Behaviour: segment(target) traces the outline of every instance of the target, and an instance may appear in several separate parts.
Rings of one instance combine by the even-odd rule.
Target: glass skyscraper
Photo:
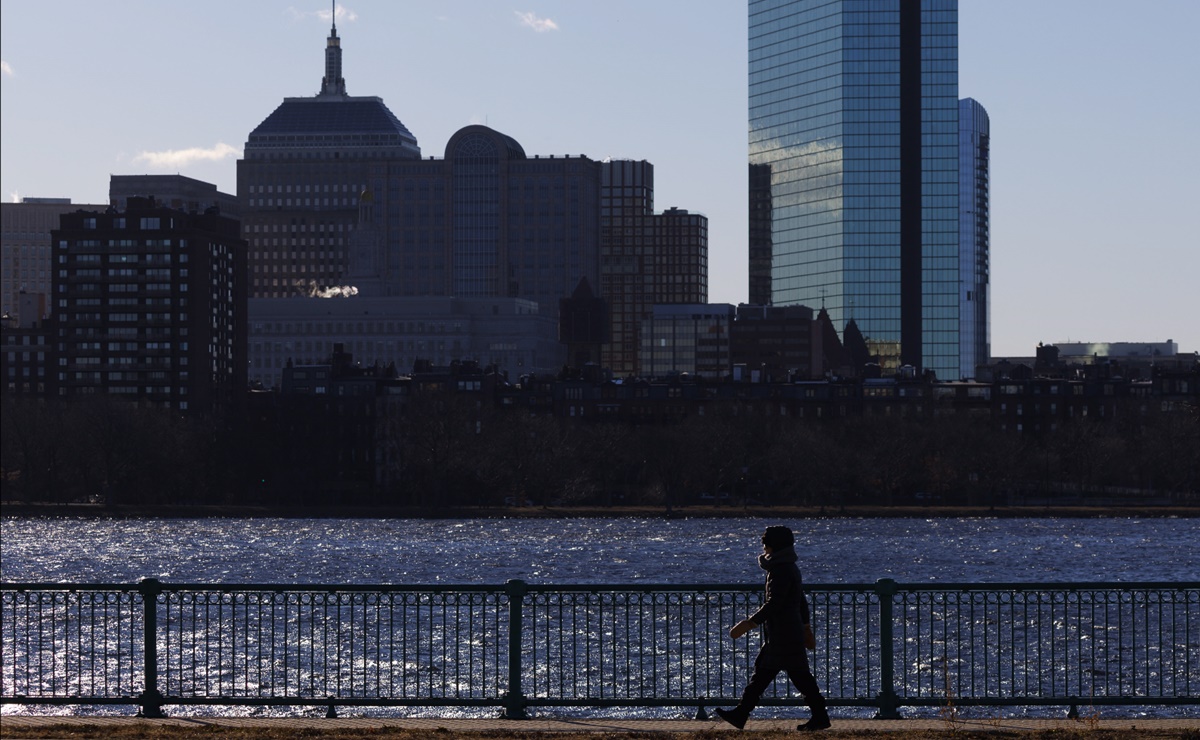
[[[960,185],[960,309],[962,377],[974,377],[978,366],[990,362],[990,279],[989,275],[990,227],[989,215],[990,203],[989,169],[990,161],[990,119],[984,107],[973,98],[960,100],[959,109],[960,130],[959,143]]]
[[[948,379],[960,378],[959,125],[956,0],[749,0],[749,160],[751,171],[751,287],[761,291],[768,273],[772,304],[824,307],[840,332],[853,320],[884,370],[910,365]]]

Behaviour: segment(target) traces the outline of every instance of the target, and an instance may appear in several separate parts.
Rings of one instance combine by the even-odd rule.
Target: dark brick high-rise
[[[59,229],[52,231],[55,358],[50,393],[65,399],[104,394],[195,414],[221,416],[241,401],[246,385],[246,252],[237,221],[221,215],[215,208],[199,214],[158,206],[152,199],[129,198],[127,211],[64,213]]]

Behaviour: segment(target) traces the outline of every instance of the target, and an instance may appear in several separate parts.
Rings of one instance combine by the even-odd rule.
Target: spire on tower
[[[320,96],[326,96],[330,95],[345,96],[346,92],[345,83],[342,77],[341,50],[336,30],[336,0],[332,0],[331,27],[331,33],[327,40],[327,45],[325,55],[325,74],[323,78]]]

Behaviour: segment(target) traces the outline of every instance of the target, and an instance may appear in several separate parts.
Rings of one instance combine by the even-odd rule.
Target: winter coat
[[[760,556],[759,565],[766,571],[765,602],[750,618],[756,624],[762,626],[764,637],[762,651],[780,655],[804,653],[804,627],[810,620],[808,602],[803,592],[801,574],[796,563],[798,558],[793,547],[774,549],[771,554]]]

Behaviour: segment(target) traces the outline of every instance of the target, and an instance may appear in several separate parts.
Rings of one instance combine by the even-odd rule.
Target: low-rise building
[[[329,297],[259,298],[249,300],[249,380],[257,387],[270,388],[280,386],[284,368],[290,365],[308,365],[323,362],[334,352],[335,345],[342,345],[363,367],[394,366],[406,372],[422,359],[440,367],[467,359],[515,378],[523,374],[553,374],[560,369],[561,346],[557,337],[557,319],[542,314],[537,303],[517,298],[377,297],[354,295]]]
[[[659,378],[674,374],[685,374],[711,380],[724,379],[732,370],[730,337],[736,311],[732,304],[653,305],[652,317],[643,322],[641,334],[640,364],[643,376]]]

